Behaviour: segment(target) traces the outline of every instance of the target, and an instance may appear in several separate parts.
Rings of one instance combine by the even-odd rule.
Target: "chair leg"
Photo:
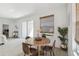
[[[52,49],[53,53],[53,56],[55,56],[54,51]]]
[[[50,56],[52,56],[52,49],[50,52]]]
[[[47,54],[47,51],[44,51],[44,56],[48,55]]]
[[[45,57],[45,51],[43,51],[44,55]]]

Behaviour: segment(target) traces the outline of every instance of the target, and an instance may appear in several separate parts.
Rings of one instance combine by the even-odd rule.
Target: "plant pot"
[[[67,50],[67,44],[65,44],[61,43],[61,46],[60,46],[62,50],[68,51]]]

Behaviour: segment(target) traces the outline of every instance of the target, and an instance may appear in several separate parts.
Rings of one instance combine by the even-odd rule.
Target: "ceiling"
[[[21,17],[29,15],[35,13],[40,13],[43,9],[47,10],[45,9],[52,9],[52,5],[53,7],[56,6],[54,7],[59,6],[57,4],[49,3],[0,3],[0,18],[13,18],[13,19],[17,18],[21,18]],[[62,5],[62,4],[61,3],[61,5]]]

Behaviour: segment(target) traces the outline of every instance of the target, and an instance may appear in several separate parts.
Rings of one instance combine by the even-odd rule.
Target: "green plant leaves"
[[[67,41],[67,38],[65,38],[68,33],[68,28],[67,27],[63,27],[63,28],[58,27],[58,31],[61,36],[58,36],[58,38],[60,38],[60,39],[64,44],[66,39]]]
[[[63,28],[58,27],[58,32],[59,32],[62,37],[63,35],[63,37],[67,35],[68,31],[68,28],[67,27],[63,27]]]

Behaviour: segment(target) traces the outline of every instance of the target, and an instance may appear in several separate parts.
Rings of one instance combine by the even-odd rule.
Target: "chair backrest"
[[[24,43],[22,43],[23,52],[26,54],[29,54],[29,50],[30,50],[28,46],[28,44]]]
[[[53,48],[55,48],[55,46],[56,40],[54,40],[53,44]]]
[[[28,36],[25,38],[26,40],[30,38],[30,36]]]

